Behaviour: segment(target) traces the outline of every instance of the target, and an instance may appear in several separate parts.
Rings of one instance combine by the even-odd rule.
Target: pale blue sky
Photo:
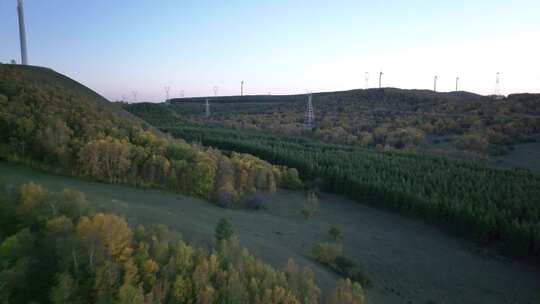
[[[213,95],[212,87],[218,86],[220,95],[238,94],[241,80],[245,80],[246,94],[281,94],[361,88],[365,87],[365,72],[370,71],[370,86],[376,86],[378,70],[384,70],[383,85],[405,88],[432,89],[434,74],[439,76],[438,88],[444,91],[453,90],[456,74],[461,77],[461,89],[486,94],[493,93],[496,71],[501,72],[501,92],[540,92],[540,0],[444,1],[287,1],[283,0],[255,1],[91,0],[25,0],[25,9],[30,63],[50,67],[87,85],[110,99],[119,99],[124,95],[131,101],[131,91],[138,91],[138,101],[164,99],[163,86],[171,86],[171,96],[178,96],[182,89],[186,96]],[[0,0],[0,61],[20,60],[16,7],[16,0]]]

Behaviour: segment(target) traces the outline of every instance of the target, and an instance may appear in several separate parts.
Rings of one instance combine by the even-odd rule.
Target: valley
[[[333,288],[338,276],[327,268],[313,261],[309,256],[310,248],[317,242],[329,241],[328,228],[339,223],[343,233],[344,251],[359,264],[373,282],[372,287],[366,289],[368,303],[475,303],[537,303],[540,299],[540,270],[534,266],[502,257],[494,252],[445,233],[429,225],[394,214],[369,207],[335,195],[323,193],[320,198],[320,212],[308,220],[302,217],[300,211],[304,198],[301,192],[281,191],[264,197],[270,202],[268,209],[256,211],[223,209],[198,199],[157,190],[142,189],[84,181],[77,179],[44,173],[24,166],[0,163],[0,179],[12,187],[31,181],[46,186],[52,190],[61,190],[67,187],[82,191],[90,202],[101,212],[111,212],[125,216],[132,225],[165,224],[181,233],[186,240],[207,248],[211,246],[214,226],[221,217],[228,218],[239,235],[241,244],[258,257],[281,269],[291,256],[299,265],[308,266],[315,272],[317,282],[325,295]]]

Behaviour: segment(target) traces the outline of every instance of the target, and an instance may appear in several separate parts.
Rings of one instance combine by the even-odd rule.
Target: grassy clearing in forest
[[[431,301],[438,303],[504,303],[511,302],[524,303],[540,301],[540,271],[524,264],[507,260],[473,245],[442,233],[431,226],[365,206],[339,196],[324,194],[319,198],[319,211],[307,220],[301,213],[304,202],[304,194],[300,192],[282,191],[266,197],[270,204],[268,209],[256,211],[222,209],[205,201],[173,193],[83,181],[78,179],[47,174],[23,166],[0,163],[0,180],[15,185],[31,181],[41,184],[51,190],[58,190],[68,187],[84,192],[87,198],[99,210],[124,214],[130,223],[150,224],[154,223],[165,224],[182,233],[186,240],[202,246],[211,246],[214,235],[215,224],[223,217],[229,219],[240,238],[241,244],[249,249],[254,255],[275,266],[282,267],[291,256],[300,266],[309,266],[314,270],[317,282],[324,293],[333,288],[338,277],[335,272],[311,259],[311,250],[317,243],[333,241],[327,232],[333,225],[340,225],[344,255],[356,262],[374,284],[367,291],[368,303],[424,303]]]

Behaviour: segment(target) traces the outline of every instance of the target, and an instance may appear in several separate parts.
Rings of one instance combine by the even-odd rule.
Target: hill
[[[243,197],[259,191],[274,191],[279,187],[297,186],[301,183],[296,172],[285,167],[275,166],[249,155],[234,153],[228,156],[215,149],[207,149],[165,136],[144,122],[74,80],[46,68],[12,65],[0,65],[0,158],[26,163],[59,173],[79,176],[106,182],[165,188],[209,199],[226,206],[236,205]]]
[[[102,107],[110,111],[136,123],[143,123],[140,119],[132,115],[117,105],[108,101],[108,100],[94,91],[80,83],[72,79],[49,68],[37,66],[10,65],[4,64],[2,67],[2,73],[15,73],[17,77],[21,77],[27,85],[34,86],[46,86],[55,87],[72,92],[76,96],[84,97],[85,102],[90,102],[97,106]],[[9,88],[3,87],[4,91]]]
[[[320,92],[312,93],[314,98],[329,97],[344,97],[357,96],[365,98],[375,98],[383,94],[389,97],[408,98],[435,98],[447,100],[461,100],[465,98],[474,99],[479,99],[484,97],[484,96],[469,92],[462,91],[456,92],[435,92],[428,90],[410,90],[394,88],[385,88],[381,89],[356,89],[345,91],[338,91]],[[174,98],[169,101],[173,104],[176,103],[203,102],[208,99],[215,103],[239,103],[256,102],[260,103],[271,102],[305,102],[306,98],[306,94],[293,94],[291,95],[255,95],[233,96],[199,97],[194,97]]]
[[[425,90],[405,90],[393,88],[357,90],[337,92],[313,93],[313,100],[316,128],[311,132],[305,132],[302,127],[306,100],[306,95],[274,96],[248,96],[214,97],[210,98],[212,116],[208,118],[204,117],[204,107],[201,105],[207,98],[193,98],[173,99],[168,107],[184,119],[193,123],[253,130],[262,130],[278,134],[301,136],[342,144],[383,149],[417,150],[463,158],[483,158],[489,156],[500,156],[512,151],[513,145],[529,143],[540,133],[540,94],[514,94],[500,100],[467,92],[456,92],[442,93]]]

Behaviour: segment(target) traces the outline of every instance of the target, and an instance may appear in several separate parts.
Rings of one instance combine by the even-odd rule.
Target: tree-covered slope
[[[180,234],[163,225],[135,226],[116,214],[94,212],[92,204],[82,192],[71,189],[53,192],[33,183],[22,185],[20,192],[0,183],[0,303],[114,303],[133,304],[156,303],[277,303],[299,304],[304,303],[314,304],[363,303],[364,293],[361,286],[348,280],[340,281],[335,291],[324,301],[314,279],[313,271],[308,268],[301,268],[291,259],[281,271],[257,259],[240,246],[233,228],[224,221],[215,228],[215,245],[210,252],[205,248],[197,248],[187,243]],[[338,300],[351,295],[350,301],[345,302]]]
[[[502,99],[496,99],[467,92],[456,92],[442,93],[425,90],[405,90],[393,88],[373,89],[317,93],[313,94],[313,103],[315,116],[315,129],[311,132],[304,132],[303,127],[304,115],[307,95],[270,96],[244,96],[210,97],[212,117],[205,117],[203,104],[207,98],[191,98],[173,99],[168,108],[195,123],[264,131],[288,135],[299,135],[331,142],[366,147],[376,147],[380,149],[419,149],[459,156],[495,156],[503,154],[512,149],[511,145],[529,142],[540,132],[540,94],[514,94]],[[441,140],[449,141],[448,145],[438,145]]]
[[[24,79],[25,84],[33,86],[40,86],[57,87],[60,89],[68,90],[78,96],[84,98],[85,102],[93,103],[97,106],[103,107],[123,117],[140,123],[139,119],[125,111],[96,92],[73,79],[48,68],[37,66],[7,65],[2,65],[2,73],[7,73],[12,76],[14,72],[18,78]]]
[[[207,149],[169,138],[154,130],[145,123],[82,85],[49,69],[14,65],[0,65],[0,158],[27,163],[60,173],[85,177],[106,182],[159,187],[207,198],[228,206],[232,205],[246,195],[259,191],[272,191],[289,183],[298,184],[296,171],[281,167],[277,167],[249,155],[239,154],[225,155],[216,149]]]

